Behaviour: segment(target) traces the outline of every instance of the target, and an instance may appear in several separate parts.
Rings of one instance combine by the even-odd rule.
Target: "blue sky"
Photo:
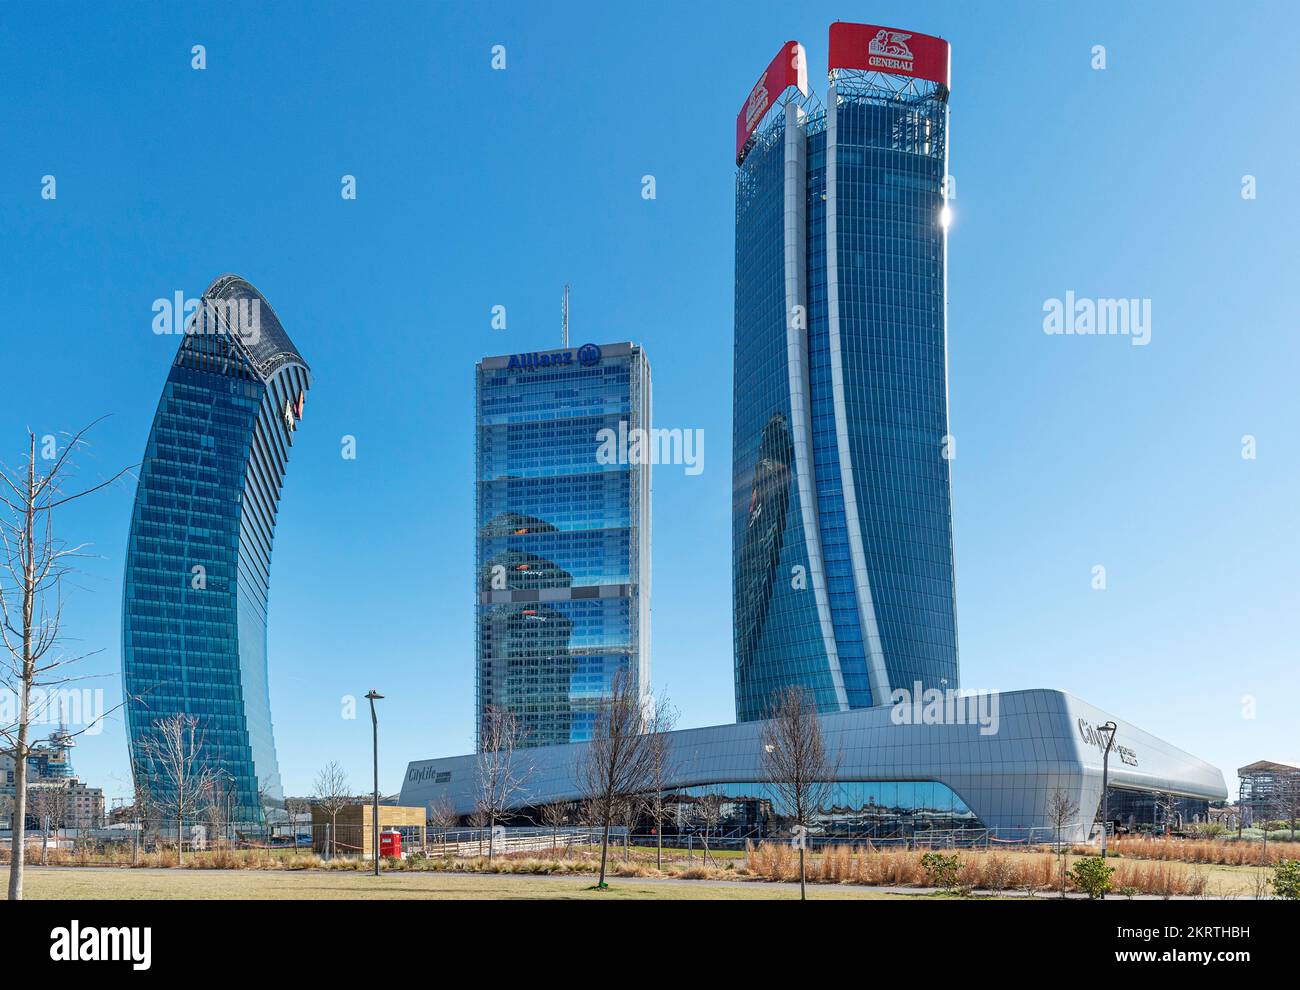
[[[369,724],[340,718],[342,696],[382,690],[381,787],[396,791],[407,761],[471,749],[473,364],[479,356],[557,345],[561,284],[572,281],[574,340],[643,342],[654,367],[656,425],[705,430],[705,471],[655,470],[653,676],[693,726],[733,719],[729,522],[735,115],[758,74],[786,38],[805,42],[813,86],[824,94],[827,25],[838,17],[944,35],[953,45],[951,169],[957,183],[949,260],[950,375],[959,631],[964,687],[1066,689],[1221,766],[1235,791],[1234,768],[1256,759],[1300,759],[1296,727],[1300,444],[1292,398],[1300,360],[1293,300],[1300,136],[1284,117],[1300,17],[1284,4],[1220,10],[1207,4],[715,3],[10,5],[0,28],[1,226],[4,236],[0,457],[16,461],[28,425],[39,434],[74,429],[108,412],[80,469],[88,482],[139,460],[177,339],[151,333],[153,299],[200,292],[221,272],[241,273],[266,294],[315,373],[285,489],[272,574],[270,681],[281,770],[289,792],[304,793],[325,761],[341,760],[359,790],[369,781]],[[121,567],[134,486],[124,483],[65,513],[63,535],[96,547],[69,607],[74,646],[104,651],[86,664],[112,700],[118,696]],[[1065,295],[1151,299],[1152,342],[1043,334],[1043,303]],[[77,770],[115,797],[129,788],[121,720],[78,745]],[[342,175],[357,176],[357,200],[340,199]],[[490,309],[507,306],[508,330],[491,330]],[[207,69],[190,69],[193,44],[206,45]],[[342,435],[357,437],[357,460],[340,457]],[[507,70],[491,70],[494,44],[506,45]],[[57,177],[57,200],[40,198],[45,174]],[[657,199],[641,199],[644,174],[656,176]],[[1257,437],[1257,459],[1241,458],[1244,434]],[[1257,199],[1242,199],[1242,176],[1256,176]],[[1106,69],[1089,66],[1096,45],[1106,45]],[[1107,589],[1091,588],[1096,564],[1106,567]]]

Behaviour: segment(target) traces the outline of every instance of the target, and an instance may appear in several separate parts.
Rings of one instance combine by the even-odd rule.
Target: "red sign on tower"
[[[738,160],[745,144],[766,112],[790,86],[794,86],[805,96],[808,92],[806,56],[802,45],[796,41],[788,41],[782,47],[754,86],[737,116],[736,127],[736,155]]]
[[[882,72],[924,79],[949,86],[949,44],[941,38],[874,25],[836,22],[830,26],[828,67]]]

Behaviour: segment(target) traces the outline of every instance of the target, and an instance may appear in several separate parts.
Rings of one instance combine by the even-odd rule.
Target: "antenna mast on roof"
[[[565,283],[563,292],[562,315],[563,341],[563,347],[567,349],[569,345],[569,299],[570,283]]]

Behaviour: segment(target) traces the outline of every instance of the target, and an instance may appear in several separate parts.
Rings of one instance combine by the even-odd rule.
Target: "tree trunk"
[[[656,818],[656,868],[661,871],[662,869],[662,830],[663,826],[662,821],[662,814]]]
[[[27,804],[27,752],[29,691],[25,684],[22,688],[22,702],[17,745],[14,752],[15,782],[11,846],[11,862],[8,892],[8,900],[22,900],[23,894],[25,859],[25,824]]]
[[[25,558],[22,616],[23,626],[23,669],[20,687],[21,695],[17,743],[13,752],[15,767],[15,817],[12,829],[12,854],[8,894],[10,900],[22,900],[25,862],[25,820],[27,801],[26,787],[31,684],[35,677],[35,661],[33,657],[32,627],[35,616],[35,598],[36,588],[34,523],[35,519],[35,435],[31,434],[27,490],[24,508],[24,530],[23,534]]]
[[[805,848],[801,842],[799,853],[800,867],[800,897],[801,901],[806,900],[806,884],[805,861]]]
[[[182,812],[178,811],[177,823],[178,829],[177,833],[178,849],[178,867],[183,865],[183,817]],[[178,804],[179,802],[179,791],[178,793]]]
[[[610,826],[610,817],[607,813],[604,817],[602,844],[600,869],[598,887],[603,889],[605,885],[606,868]]]

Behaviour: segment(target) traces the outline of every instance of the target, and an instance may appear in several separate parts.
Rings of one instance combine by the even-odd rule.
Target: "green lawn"
[[[423,872],[390,872],[377,878],[370,874],[340,871],[230,871],[200,870],[90,869],[74,867],[28,867],[24,895],[30,899],[218,899],[241,900],[310,899],[430,899],[463,900],[551,899],[580,900],[692,899],[777,900],[798,898],[798,886],[749,882],[659,881],[614,878],[605,892],[589,890],[593,876],[545,877],[488,874],[476,875]],[[905,896],[863,887],[809,885],[809,899],[898,899]]]

